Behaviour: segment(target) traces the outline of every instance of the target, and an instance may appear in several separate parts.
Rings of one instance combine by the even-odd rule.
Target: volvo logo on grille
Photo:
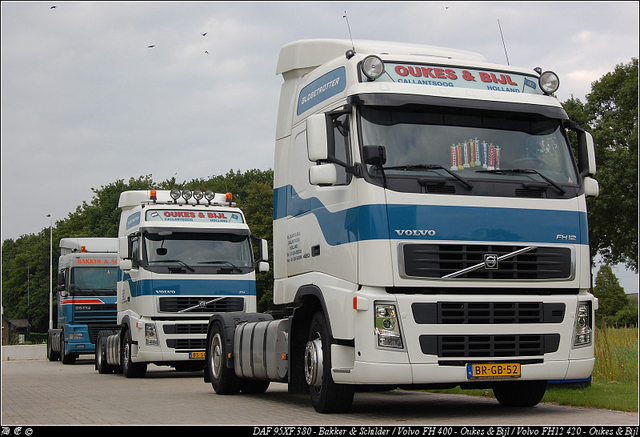
[[[198,303],[198,307],[203,309],[207,307],[207,301],[203,300],[200,300]]]
[[[484,267],[487,269],[498,269],[498,255],[496,254],[484,254]]]

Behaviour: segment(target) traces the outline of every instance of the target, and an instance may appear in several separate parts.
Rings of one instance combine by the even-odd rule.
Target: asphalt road
[[[381,425],[396,427],[438,425],[500,425],[513,427],[513,435],[518,435],[515,427],[526,425],[592,426],[609,425],[638,425],[638,414],[545,404],[526,409],[503,408],[494,399],[396,390],[376,393],[356,393],[351,413],[336,415],[323,415],[315,412],[307,395],[289,395],[284,384],[272,383],[266,394],[222,396],[215,394],[210,384],[203,382],[203,372],[177,372],[171,368],[150,366],[144,379],[128,379],[120,375],[101,375],[96,372],[92,360],[78,360],[73,366],[44,360],[2,361],[2,426],[70,425],[248,425],[253,426],[302,425],[318,426],[323,425],[375,427]],[[581,435],[594,435],[590,427]]]

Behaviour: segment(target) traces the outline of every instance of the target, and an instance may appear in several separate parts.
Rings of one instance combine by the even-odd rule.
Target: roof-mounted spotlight
[[[201,189],[197,189],[193,191],[193,196],[197,203],[203,198],[204,194]]]
[[[181,194],[180,190],[177,188],[173,188],[170,192],[170,196],[174,201],[174,203],[177,203],[177,200],[180,198]]]
[[[380,77],[384,73],[385,69],[383,61],[378,57],[374,55],[370,55],[363,59],[361,63],[361,71],[370,81],[374,81]]]
[[[186,189],[186,188],[182,190],[182,196],[187,202],[192,196],[192,192],[190,189]]]
[[[213,200],[215,196],[215,192],[214,192],[211,190],[206,190],[204,195],[206,199],[209,203],[210,204],[212,200]]]
[[[556,73],[550,71],[546,71],[541,74],[539,80],[539,84],[544,93],[548,95],[552,94],[558,90],[559,86],[559,79]]]

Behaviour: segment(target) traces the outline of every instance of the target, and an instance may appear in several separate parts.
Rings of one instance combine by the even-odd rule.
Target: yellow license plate
[[[520,363],[488,363],[486,364],[467,364],[467,373],[468,379],[476,380],[483,379],[500,379],[521,378],[521,367]]]
[[[197,352],[190,352],[189,354],[189,358],[192,359],[205,359],[205,351],[199,351]]]

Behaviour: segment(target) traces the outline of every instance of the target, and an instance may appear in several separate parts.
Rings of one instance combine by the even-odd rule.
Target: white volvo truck
[[[122,372],[127,377],[144,377],[148,363],[171,366],[179,370],[200,370],[204,367],[205,345],[208,319],[213,312],[256,312],[255,270],[269,268],[266,262],[254,261],[249,227],[242,212],[232,201],[231,194],[173,189],[175,190],[128,191],[121,193],[118,206],[122,209],[118,238],[117,329],[101,331],[97,342],[95,366],[99,373]],[[266,240],[258,240],[260,253],[266,254]]]
[[[387,388],[492,388],[501,405],[534,406],[542,399],[548,380],[565,381],[589,378],[594,364],[593,322],[597,301],[590,292],[590,258],[585,197],[599,195],[592,137],[571,121],[554,94],[560,81],[553,72],[493,64],[477,53],[419,45],[369,41],[303,40],[283,46],[276,69],[283,79],[277,122],[274,174],[274,302],[294,307],[292,316],[274,321],[266,314],[215,314],[209,323],[205,377],[218,394],[265,391],[270,381],[288,382],[289,392],[308,392],[317,412],[347,412],[358,389]],[[576,159],[572,151],[569,132],[574,131]]]

